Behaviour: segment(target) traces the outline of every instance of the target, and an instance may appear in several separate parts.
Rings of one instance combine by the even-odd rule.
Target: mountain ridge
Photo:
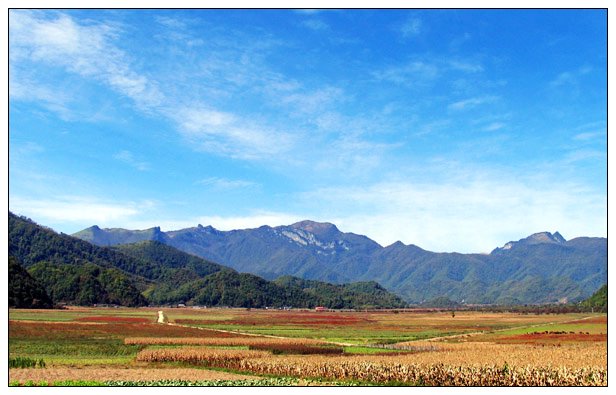
[[[21,271],[21,276],[9,276],[9,288],[14,291],[15,305],[42,300],[41,292],[35,289],[35,280],[42,285],[55,304],[75,304],[79,305],[112,304],[127,306],[143,306],[149,304],[193,304],[215,306],[250,307],[282,306],[311,307],[323,305],[333,308],[363,308],[404,307],[406,303],[376,283],[362,283],[337,285],[320,282],[304,287],[276,283],[248,273],[240,273],[233,269],[178,250],[157,240],[148,240],[111,247],[102,247],[65,234],[59,234],[24,217],[19,217],[9,212],[9,261],[11,273]],[[156,232],[140,232],[139,236],[156,235]],[[123,236],[133,236],[122,230]],[[319,289],[318,293],[310,292],[314,288]]]
[[[181,229],[175,231],[161,232],[165,243],[181,250],[231,267],[239,271],[253,273],[271,280],[288,274],[305,279],[338,283],[356,281],[375,281],[414,304],[443,296],[457,302],[477,303],[554,303],[563,300],[580,300],[588,296],[607,280],[607,240],[603,238],[578,237],[567,241],[559,232],[539,232],[517,241],[511,241],[487,254],[438,253],[425,250],[413,244],[407,245],[399,241],[384,247],[366,236],[342,232],[333,224],[306,220],[287,225],[227,231],[220,231],[211,226]],[[147,238],[147,232],[131,234]]]

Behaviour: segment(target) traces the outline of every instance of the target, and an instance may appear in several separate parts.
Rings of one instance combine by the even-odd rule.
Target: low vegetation
[[[9,358],[9,368],[42,368],[47,367],[43,359],[36,359],[20,357],[16,357],[14,358]]]

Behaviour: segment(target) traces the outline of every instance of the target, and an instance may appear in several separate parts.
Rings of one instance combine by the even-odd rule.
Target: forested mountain
[[[19,263],[16,258],[9,256],[8,263],[9,292],[8,296],[9,302],[9,307],[24,308],[51,308],[53,304],[51,299],[46,292],[43,286],[30,275]]]
[[[341,308],[382,307],[400,307],[406,305],[401,299],[389,293],[377,284],[359,284],[337,285],[322,283],[315,284],[321,291],[319,295],[306,291],[302,287],[269,281],[252,274],[240,273],[232,269],[183,252],[157,241],[146,241],[113,247],[100,247],[70,236],[58,234],[27,219],[9,213],[9,253],[22,263],[31,277],[40,283],[55,303],[87,305],[98,304],[115,304],[129,306],[140,306],[148,304],[175,304],[179,303],[215,306],[256,307],[273,306],[313,307],[329,301],[336,301],[336,305],[327,306]],[[11,271],[17,269],[10,264]]]
[[[334,224],[303,221],[291,225],[274,227],[264,226],[254,229],[219,231],[210,226],[201,226],[163,233],[158,227],[143,231],[131,231],[123,229],[101,229],[93,226],[74,235],[102,246],[112,241],[120,243],[125,240],[148,239],[152,237],[173,247],[228,266],[240,271],[252,273],[273,280],[285,274],[306,279],[339,283],[355,281],[375,281],[412,303],[420,303],[444,296],[456,303],[486,303],[509,304],[548,303],[583,300],[607,281],[607,239],[580,237],[568,241],[558,233],[541,232],[517,241],[511,241],[487,254],[438,253],[427,251],[415,245],[405,245],[399,241],[385,248],[365,236],[341,232]]]
[[[607,312],[608,302],[608,297],[607,284],[605,284],[600,288],[592,295],[587,299],[581,302],[581,306],[593,308],[596,311]]]

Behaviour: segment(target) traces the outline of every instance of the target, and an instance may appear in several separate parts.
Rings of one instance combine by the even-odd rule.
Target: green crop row
[[[43,369],[46,365],[43,359],[35,359],[23,357],[16,357],[14,358],[9,358],[9,368],[34,368],[38,367]]]

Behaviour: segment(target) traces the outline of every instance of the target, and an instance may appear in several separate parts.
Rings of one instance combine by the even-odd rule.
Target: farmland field
[[[457,311],[454,316],[448,311],[331,312],[228,309],[163,309],[169,323],[156,324],[158,308],[72,308],[64,310],[9,310],[9,359],[33,362],[33,366],[17,367],[9,369],[9,384],[14,385],[157,385],[384,385],[607,385],[607,316],[603,314],[530,314]]]

